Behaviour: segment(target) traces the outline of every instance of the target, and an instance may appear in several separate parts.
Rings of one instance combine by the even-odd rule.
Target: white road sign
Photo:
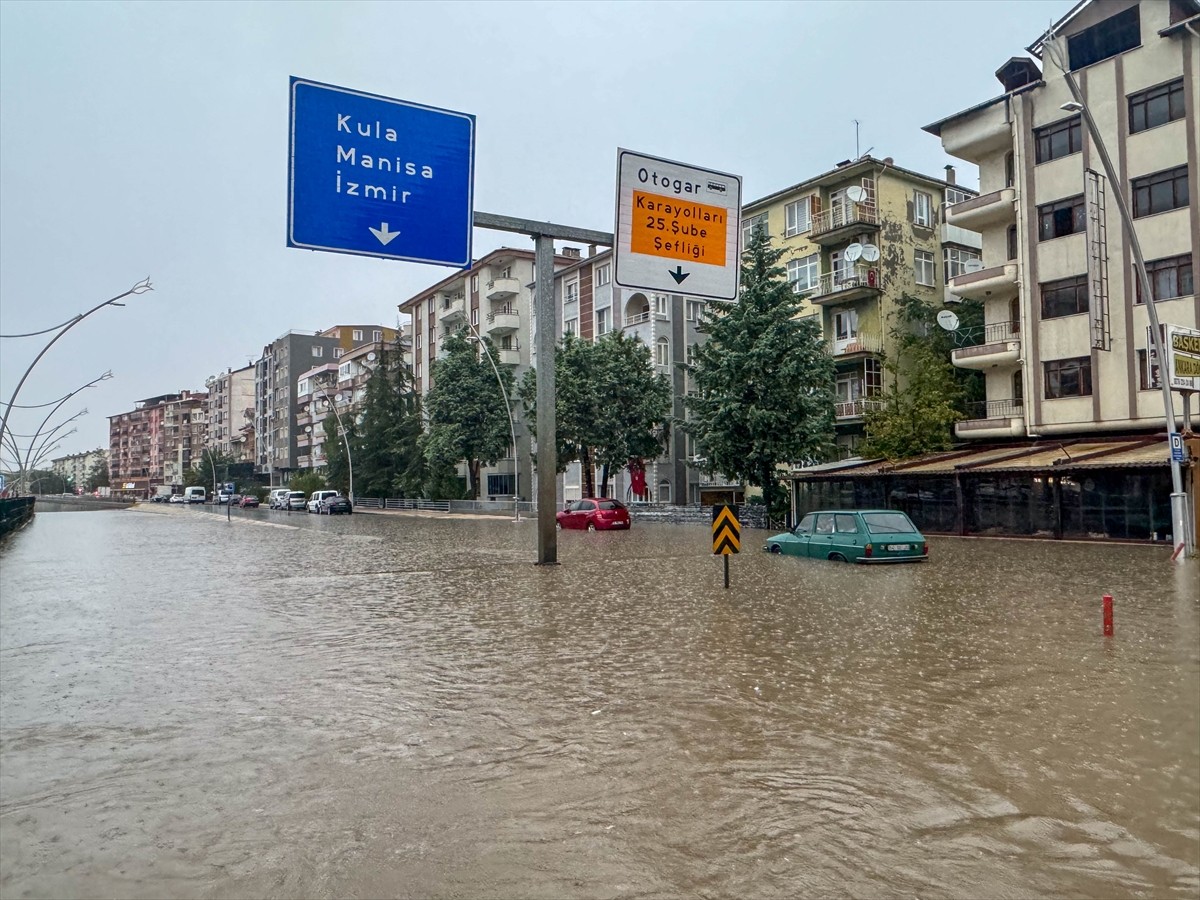
[[[741,177],[619,149],[617,181],[614,282],[621,287],[731,301],[737,298],[740,267],[741,209]]]

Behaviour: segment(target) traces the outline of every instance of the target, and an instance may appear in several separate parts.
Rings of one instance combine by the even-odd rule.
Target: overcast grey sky
[[[52,401],[111,368],[115,377],[74,397],[62,411],[90,410],[55,456],[107,445],[107,418],[152,395],[202,387],[207,376],[255,359],[264,345],[290,329],[315,330],[340,323],[396,323],[397,303],[449,273],[443,268],[286,248],[285,242],[289,75],[477,115],[475,209],[611,231],[617,146],[743,175],[747,201],[822,172],[856,153],[854,118],[861,122],[860,150],[936,176],[951,160],[920,126],[999,94],[993,72],[1071,7],[1071,0],[755,2],[220,3],[0,3],[0,333],[28,332],[60,322],[150,276],[156,290],[87,319],[52,349],[23,389],[19,404]],[[45,338],[0,342],[0,393],[4,402]],[[528,239],[475,230],[474,256],[504,245],[530,247]],[[32,432],[42,417],[14,413],[14,432]],[[976,171],[959,163],[959,181],[976,186]]]

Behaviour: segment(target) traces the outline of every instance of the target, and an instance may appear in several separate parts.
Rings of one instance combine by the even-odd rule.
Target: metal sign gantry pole
[[[537,399],[537,473],[538,565],[557,565],[556,496],[557,462],[555,384],[555,351],[559,326],[557,305],[554,301],[554,240],[569,240],[611,247],[615,238],[611,233],[474,211],[473,222],[475,227],[527,235],[535,239],[535,264],[536,280],[534,302],[535,314],[539,323],[536,339],[537,362],[536,375]]]

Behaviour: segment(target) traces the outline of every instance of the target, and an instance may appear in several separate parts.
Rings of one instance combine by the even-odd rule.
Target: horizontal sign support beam
[[[535,237],[541,236],[564,240],[570,240],[607,246],[612,246],[614,242],[614,233],[576,227],[475,211],[473,217],[473,225],[477,227],[523,234]]]

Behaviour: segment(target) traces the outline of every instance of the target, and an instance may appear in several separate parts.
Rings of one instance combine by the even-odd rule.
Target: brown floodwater
[[[1200,566],[1172,566],[1160,547],[934,538],[929,564],[875,569],[761,553],[765,532],[746,532],[726,590],[705,528],[647,525],[616,534],[560,533],[558,567],[537,567],[533,522],[375,514],[330,518],[273,512],[154,507],[145,510],[43,514],[0,549],[0,893],[5,897],[912,897],[1197,897],[1200,888]],[[1101,594],[1116,596],[1116,637],[1101,636]]]

